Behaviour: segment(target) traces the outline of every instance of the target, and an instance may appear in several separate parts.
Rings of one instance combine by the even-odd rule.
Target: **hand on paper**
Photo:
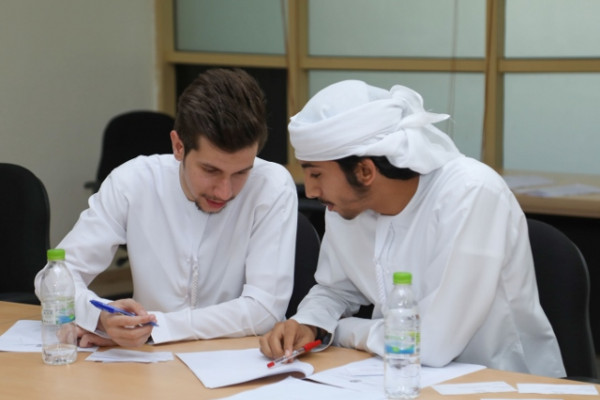
[[[77,327],[78,345],[79,347],[84,348],[100,346],[100,347],[105,346],[115,346],[116,344],[113,340],[106,338],[102,337],[98,335],[83,329],[79,326]]]
[[[109,304],[136,314],[136,316],[129,316],[118,314],[113,314],[106,312],[101,312],[98,324],[98,329],[105,332],[116,344],[125,347],[137,347],[146,343],[151,334],[153,327],[147,323],[156,322],[156,317],[150,314],[138,303],[132,299],[122,299]]]
[[[260,350],[267,358],[273,359],[290,355],[294,349],[298,349],[306,344],[315,340],[317,329],[312,326],[299,324],[296,320],[291,319],[276,324],[271,331],[259,338]]]

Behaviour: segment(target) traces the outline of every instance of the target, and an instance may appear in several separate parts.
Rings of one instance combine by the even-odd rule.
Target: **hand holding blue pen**
[[[120,308],[109,305],[96,300],[90,300],[90,303],[100,310],[108,312],[114,314],[120,314],[128,316],[137,316],[136,314],[122,309]],[[147,323],[155,327],[158,327],[158,324],[154,322]]]

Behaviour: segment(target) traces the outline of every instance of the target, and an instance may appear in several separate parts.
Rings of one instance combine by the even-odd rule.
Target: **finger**
[[[273,358],[277,358],[283,356],[285,352],[285,335],[288,329],[288,325],[287,321],[278,324],[277,329],[273,331],[273,335],[270,339],[269,343],[271,347],[272,353]]]
[[[142,345],[146,343],[151,334],[152,330],[152,326],[146,325],[142,326],[139,326],[127,328],[118,328],[110,332],[111,338],[118,344],[125,347],[137,347]]]
[[[295,347],[297,346],[300,324],[294,320],[285,321],[285,328],[282,339],[283,345],[283,352],[286,356],[291,354]]]
[[[132,299],[128,298],[129,299],[120,299],[114,302],[110,303],[112,305],[126,310],[140,316],[148,314],[144,307],[139,303]]]
[[[271,336],[272,336],[270,331],[268,333],[264,335],[259,338],[259,348],[260,350],[266,357],[271,358],[273,353],[270,347],[270,342],[269,340]]]
[[[89,331],[84,330],[84,329],[77,325],[76,330],[77,328],[77,337],[80,338],[86,333]]]
[[[156,322],[156,318],[154,315],[148,314],[141,316],[130,316],[119,314],[114,314],[102,313],[100,319],[104,331],[110,333],[111,329],[130,329],[142,325],[149,325],[153,322]]]
[[[271,331],[264,335],[259,341],[261,347],[261,351],[268,357],[272,359],[282,356],[284,351],[283,350],[282,343],[283,331],[285,327],[285,322],[278,322]]]
[[[83,334],[79,339],[78,342],[78,346],[83,348],[92,347],[92,344],[87,334]]]
[[[156,322],[156,319],[154,315],[147,314],[143,316],[118,316],[120,319],[116,320],[122,328],[128,328],[126,329],[134,328],[140,326],[146,326],[151,325],[152,322]]]
[[[139,303],[132,299],[121,299],[109,304],[116,307],[121,308],[125,310],[134,314],[139,317],[145,317],[145,319],[141,319],[138,323],[140,324],[157,323],[156,316],[152,314],[148,314],[144,307]]]
[[[130,335],[134,332],[151,332],[153,326],[146,323],[147,317],[133,317],[117,315],[111,316],[107,318],[106,331],[112,336],[119,335]]]
[[[84,348],[88,347],[101,346],[114,346],[115,344],[114,340],[104,338],[86,331],[81,337],[78,346]]]
[[[147,315],[139,316],[141,325],[151,325],[152,323],[156,324],[157,323],[157,319],[155,315],[151,314],[145,314]]]

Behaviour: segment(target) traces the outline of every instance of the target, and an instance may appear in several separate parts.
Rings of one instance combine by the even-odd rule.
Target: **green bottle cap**
[[[63,249],[50,249],[48,250],[47,251],[47,257],[49,261],[60,260],[64,260],[65,258],[65,250]]]
[[[408,272],[395,272],[393,275],[393,282],[395,285],[402,284],[411,284],[412,280],[412,274]]]

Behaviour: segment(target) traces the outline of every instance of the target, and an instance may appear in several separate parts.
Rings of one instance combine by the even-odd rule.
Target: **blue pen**
[[[90,303],[99,309],[110,313],[116,313],[128,316],[137,316],[136,314],[122,309],[120,308],[109,305],[96,300],[90,300]],[[158,324],[154,322],[149,322],[149,324],[155,327],[158,327]]]

